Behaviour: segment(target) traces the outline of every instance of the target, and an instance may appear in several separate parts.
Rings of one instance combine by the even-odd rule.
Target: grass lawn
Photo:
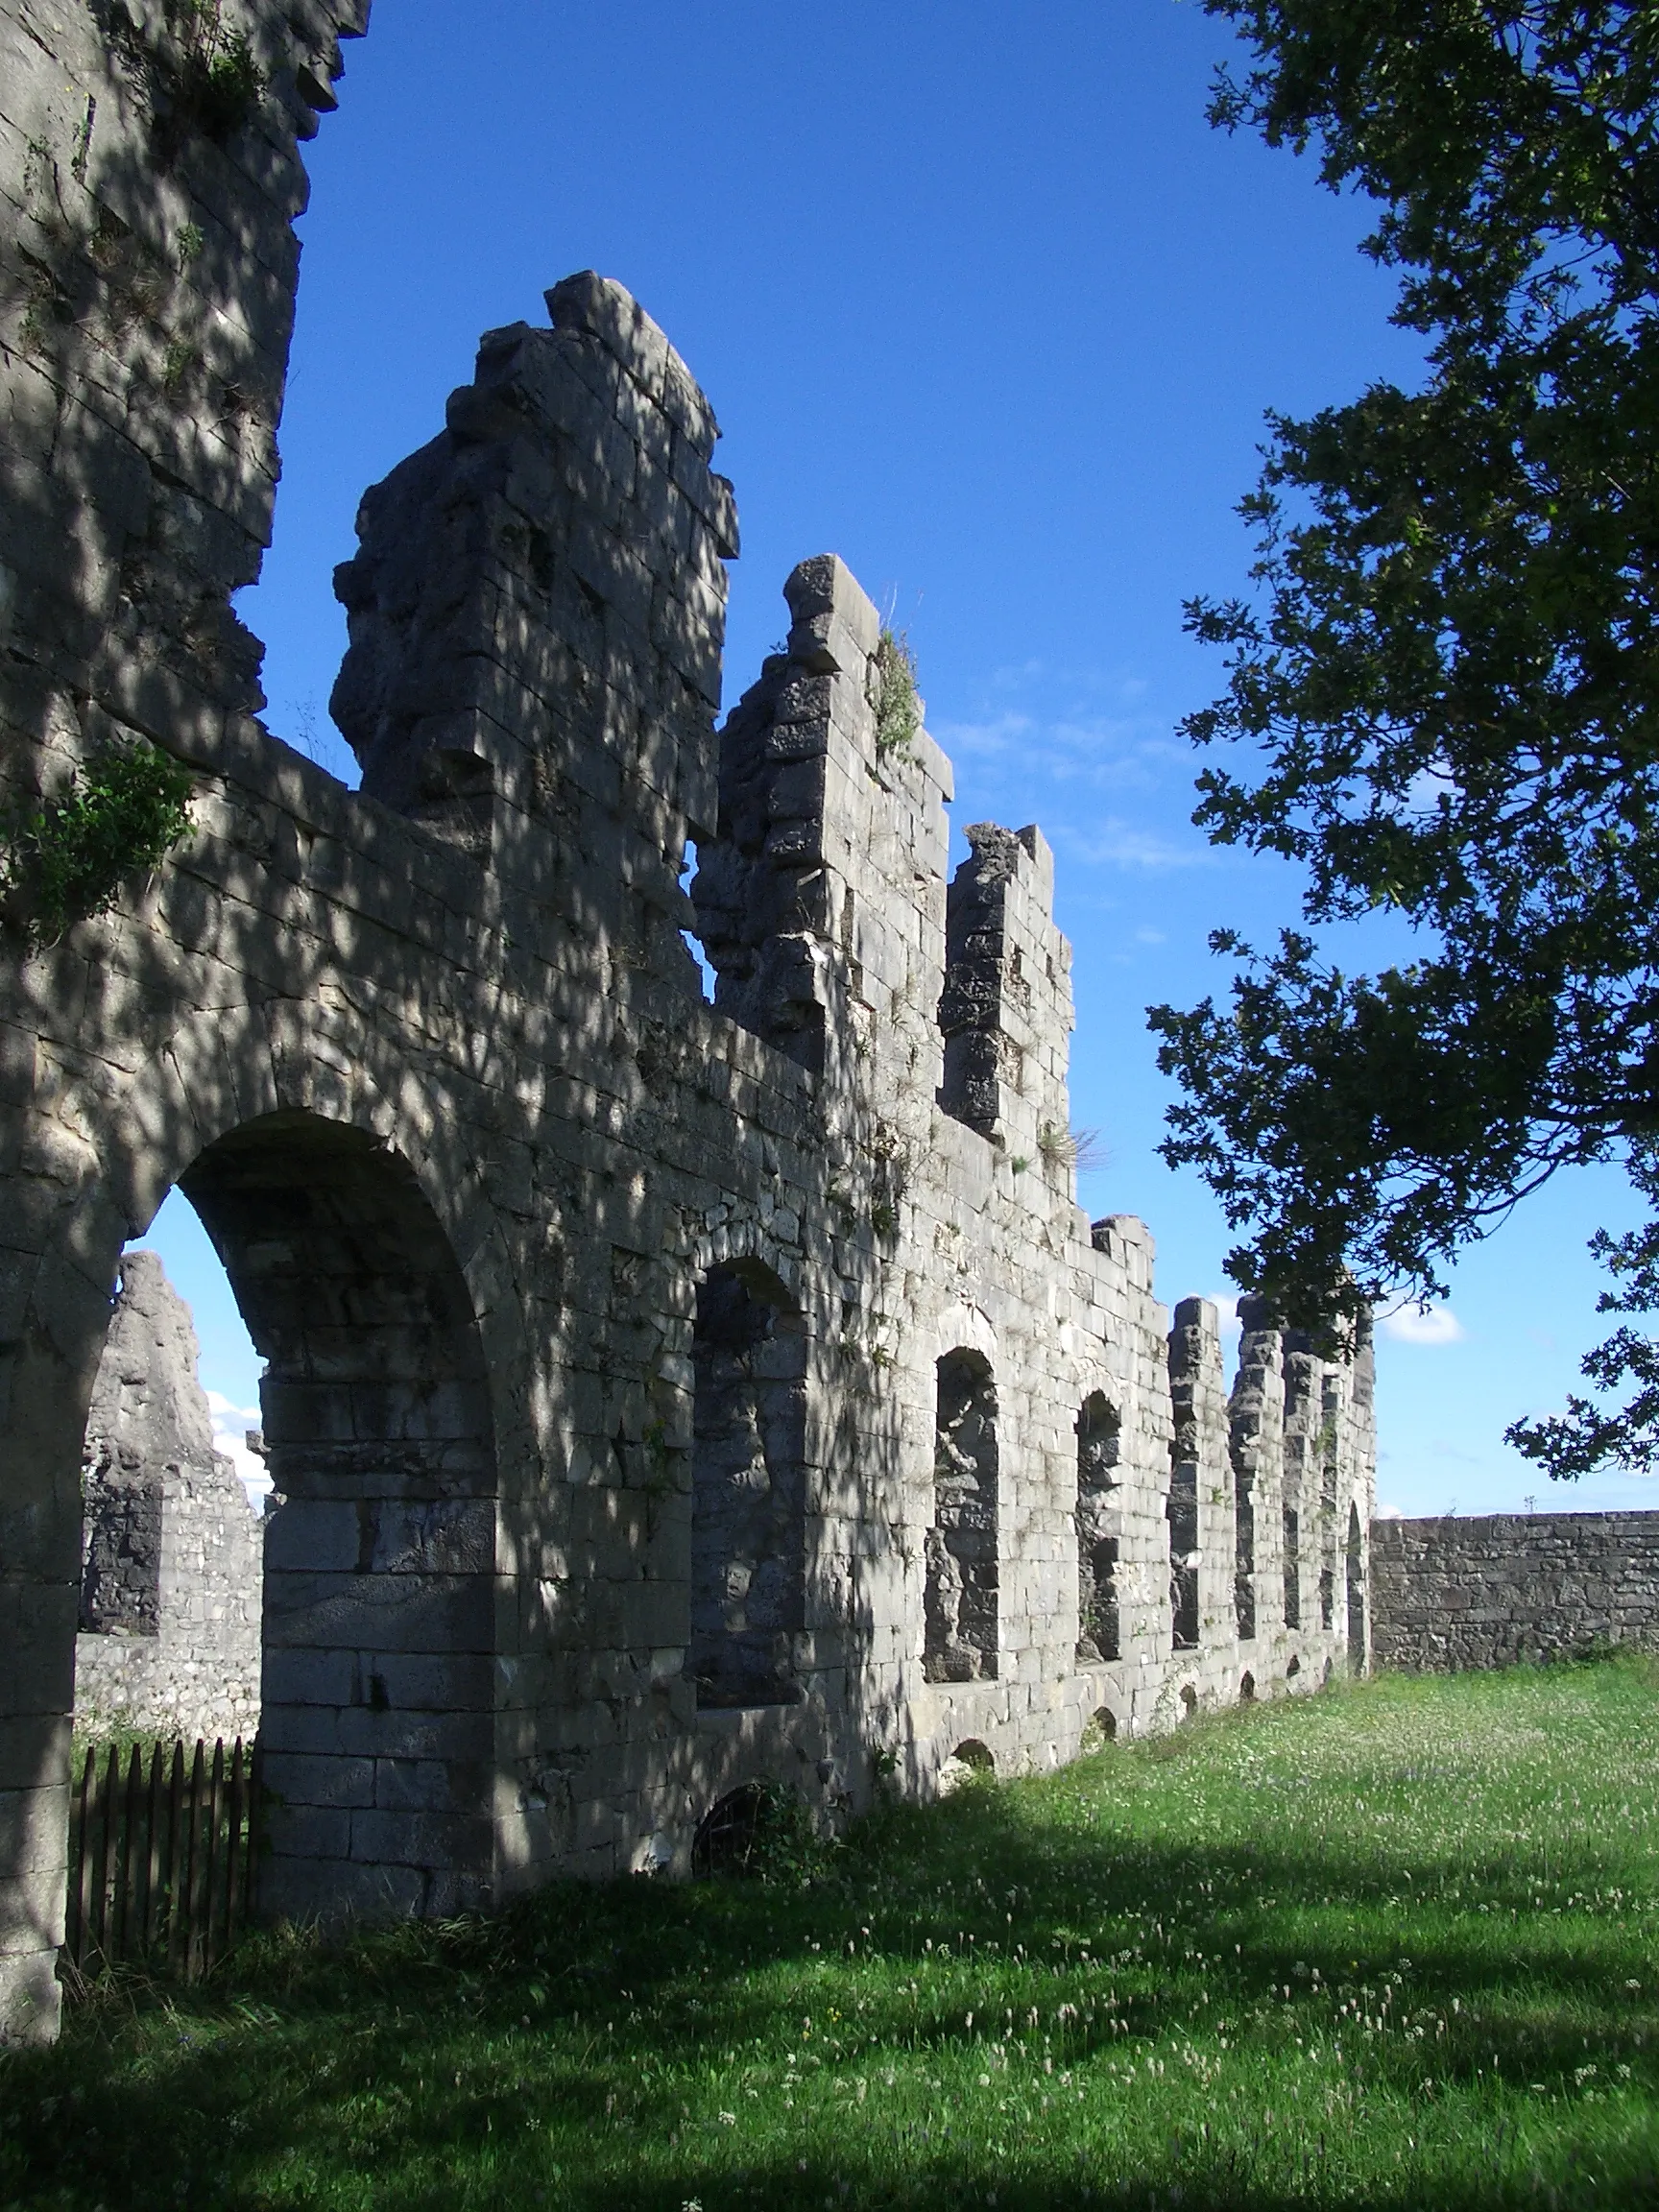
[[[1192,1723],[1171,1740],[1108,1747],[1053,1779],[974,1784],[933,1810],[892,1812],[868,1824],[810,1879],[556,1887],[499,1920],[397,1930],[329,1950],[306,1939],[261,1938],[204,1993],[117,1984],[70,2010],[59,2048],[0,2057],[0,2204],[67,2207],[228,2206],[663,2208],[965,2206],[1659,2206],[1659,1672],[1647,1661],[1428,1681],[1391,1680]]]

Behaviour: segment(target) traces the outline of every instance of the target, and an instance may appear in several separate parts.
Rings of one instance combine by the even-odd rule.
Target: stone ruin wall
[[[1070,979],[1042,836],[981,826],[947,886],[949,762],[927,737],[883,745],[876,612],[838,560],[808,560],[787,581],[790,634],[716,734],[726,572],[738,534],[709,405],[665,338],[619,287],[584,275],[548,295],[553,325],[492,331],[436,438],[364,499],[360,550],[337,577],[352,633],[333,709],[364,769],[351,792],[261,729],[256,649],[228,609],[268,540],[307,135],[367,8],[334,0],[225,6],[261,72],[246,113],[204,107],[185,17],[154,0],[8,0],[0,10],[0,187],[11,202],[0,278],[4,799],[52,792],[96,749],[148,736],[195,775],[192,837],[108,914],[31,947],[12,929],[0,988],[0,2033],[50,2033],[56,2015],[86,1419],[122,1252],[178,1184],[213,1238],[266,1368],[262,1425],[280,1505],[264,1537],[262,1733],[274,1791],[267,1912],[441,1911],[492,1905],[549,1876],[686,1866],[698,1824],[725,1791],[770,1775],[833,1820],[868,1802],[878,1775],[924,1794],[964,1743],[1014,1772],[1070,1759],[1099,1714],[1130,1732],[1365,1664],[1364,1546],[1373,1461],[1370,1359],[1328,1364],[1254,1314],[1229,1398],[1214,1307],[1157,1303],[1148,1233],[1123,1214],[1090,1226],[1074,1203],[1066,1080]],[[682,932],[693,927],[718,976],[711,1007]]]
[[[1377,1664],[1410,1672],[1436,1672],[1545,1663],[1614,1645],[1659,1647],[1659,1512],[1587,1512],[1378,1520],[1370,1531],[1375,1601],[1374,1654]]]
[[[198,1348],[189,1310],[168,1282],[156,1254],[126,1253],[87,1418],[84,1464],[84,1506],[80,1629],[76,1644],[74,1714],[78,1729],[95,1736],[115,1728],[209,1742],[253,1736],[258,1721],[263,1526],[228,1458],[214,1451],[208,1405],[197,1378]]]

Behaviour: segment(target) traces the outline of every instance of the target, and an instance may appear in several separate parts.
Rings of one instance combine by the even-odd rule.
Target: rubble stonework
[[[261,1899],[267,1913],[439,1912],[493,1905],[552,1875],[687,1867],[699,1821],[731,1790],[770,1775],[833,1820],[868,1802],[877,1774],[926,1794],[960,1744],[1013,1773],[1069,1760],[1102,1715],[1123,1735],[1352,1663],[1342,1581],[1322,1626],[1320,1567],[1371,1514],[1370,1352],[1344,1367],[1258,1326],[1231,1439],[1215,1308],[1156,1302],[1151,1238],[1127,1214],[1090,1224],[1076,1207],[1066,1086],[1071,988],[1042,835],[979,825],[948,890],[949,762],[925,733],[877,711],[892,668],[870,600],[830,554],[788,578],[789,637],[716,734],[726,575],[738,534],[709,407],[664,336],[619,286],[586,273],[548,294],[551,325],[491,331],[438,436],[364,498],[358,554],[338,572],[352,637],[333,708],[365,770],[349,792],[254,721],[253,649],[228,610],[267,536],[303,177],[294,147],[367,11],[340,0],[235,7],[263,72],[254,111],[210,133],[180,110],[166,9],[130,4],[119,38],[83,0],[6,0],[0,168],[27,250],[8,262],[5,772],[10,796],[55,789],[95,747],[150,736],[196,776],[192,836],[110,914],[11,953],[0,1006],[0,1469],[5,2032],[50,2032],[60,1918],[85,1420],[122,1248],[178,1184],[206,1223],[266,1366],[262,1425],[280,1507],[265,1535],[261,1739],[273,1795]],[[1302,1623],[1286,1623],[1278,1469],[1300,1483]],[[1239,1454],[1252,1464],[1254,1634],[1238,1636]],[[717,978],[710,1007],[683,931],[697,930]]]
[[[82,1603],[75,1670],[75,1719],[90,1734],[115,1728],[204,1739],[252,1737],[258,1720],[263,1526],[228,1458],[214,1450],[209,1407],[197,1377],[198,1346],[188,1309],[171,1286],[156,1253],[127,1252],[87,1415],[84,1448]]]
[[[1659,1647],[1659,1511],[1558,1513],[1376,1520],[1370,1531],[1374,1652],[1378,1664],[1409,1672],[1455,1671],[1556,1660],[1617,1643]]]

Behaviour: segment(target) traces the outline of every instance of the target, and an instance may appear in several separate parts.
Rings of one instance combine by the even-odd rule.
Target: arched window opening
[[[757,1262],[738,1261],[713,1267],[698,1290],[693,1343],[695,1394],[693,1421],[690,1670],[703,1706],[733,1708],[797,1702],[802,1694],[794,1672],[794,1642],[805,1626],[805,1337],[778,1279]]]
[[[1184,1719],[1189,1720],[1195,1718],[1198,1708],[1198,1697],[1195,1688],[1188,1683],[1181,1688],[1179,1695]]]
[[[1319,1584],[1320,1625],[1322,1630],[1329,1631],[1334,1627],[1334,1571],[1328,1566],[1320,1570]]]
[[[1077,1489],[1074,1520],[1078,1575],[1078,1628],[1075,1657],[1084,1666],[1118,1660],[1121,1651],[1117,1573],[1118,1557],[1118,1471],[1120,1453],[1120,1417],[1102,1392],[1094,1392],[1084,1402],[1077,1419]]]
[[[976,1352],[957,1349],[938,1359],[933,1515],[926,1542],[924,1678],[936,1683],[996,1679],[998,1670],[998,1604],[997,1400],[990,1364]]]
[[[1299,1677],[1301,1670],[1299,1656],[1292,1654],[1286,1668],[1286,1680],[1288,1682]]]
[[[1240,1679],[1238,1695],[1240,1703],[1250,1703],[1255,1701],[1257,1693],[1255,1677],[1251,1671],[1245,1671]]]
[[[1350,1673],[1358,1678],[1366,1671],[1366,1635],[1363,1532],[1357,1507],[1351,1503],[1346,1547],[1347,1651]]]

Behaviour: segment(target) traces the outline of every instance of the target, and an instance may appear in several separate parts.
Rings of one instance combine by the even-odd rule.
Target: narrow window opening
[[[1166,1509],[1169,1531],[1170,1564],[1169,1593],[1173,1649],[1179,1650],[1196,1649],[1199,1640],[1199,1571],[1197,1469],[1195,1458],[1182,1458],[1175,1461]]]
[[[997,1401],[990,1364],[974,1351],[957,1350],[938,1360],[933,1516],[926,1546],[924,1678],[936,1682],[995,1679],[998,1671],[998,1591]]]
[[[1077,1493],[1074,1518],[1078,1571],[1078,1629],[1075,1654],[1080,1665],[1094,1665],[1120,1658],[1120,1631],[1118,1583],[1118,1471],[1120,1454],[1120,1416],[1102,1393],[1096,1392],[1085,1400],[1077,1420]]]
[[[780,1283],[757,1262],[733,1262],[714,1268],[699,1287],[693,1339],[692,1593],[690,1667],[701,1705],[741,1707],[798,1702],[801,1693],[793,1671],[793,1647],[805,1623],[805,1341]]]
[[[1295,1508],[1287,1504],[1283,1507],[1284,1619],[1286,1627],[1299,1628],[1301,1623],[1299,1532],[1299,1517]]]

